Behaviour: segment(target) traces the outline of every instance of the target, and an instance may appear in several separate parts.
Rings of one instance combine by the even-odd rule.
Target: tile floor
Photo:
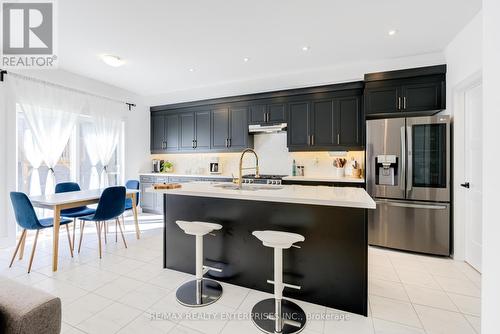
[[[44,235],[39,241],[32,274],[26,274],[28,255],[9,270],[8,265],[12,249],[0,250],[0,280],[7,277],[49,292],[60,297],[63,305],[63,334],[82,333],[168,333],[173,334],[260,333],[246,317],[255,303],[269,295],[261,292],[225,284],[223,297],[217,303],[202,309],[191,309],[182,306],[175,301],[175,290],[178,285],[189,279],[190,275],[161,268],[162,231],[160,217],[151,215],[141,215],[142,238],[136,241],[131,220],[127,221],[127,239],[129,246],[126,250],[121,243],[115,244],[114,237],[109,237],[102,260],[98,260],[95,228],[86,228],[82,252],[74,258],[70,258],[65,235],[60,237],[60,270],[56,273],[51,272],[51,234]],[[298,302],[306,312],[313,315],[302,334],[329,333],[375,334],[436,333],[479,333],[481,276],[467,264],[447,259],[417,255],[375,248],[369,248],[369,317],[364,317],[308,303]],[[33,239],[29,239],[26,248],[26,255],[30,252]],[[163,319],[167,312],[177,316]],[[151,315],[155,315],[157,319],[151,321]]]

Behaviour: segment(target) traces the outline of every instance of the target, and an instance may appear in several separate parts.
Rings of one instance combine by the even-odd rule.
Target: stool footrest
[[[222,271],[222,269],[217,268],[203,265],[203,275],[204,275],[209,271],[215,271],[221,273]]]
[[[290,288],[298,290],[302,289],[301,288],[301,286],[295,285],[284,283],[282,283],[284,287]],[[274,284],[276,283],[272,280],[267,280],[267,283],[275,285]]]

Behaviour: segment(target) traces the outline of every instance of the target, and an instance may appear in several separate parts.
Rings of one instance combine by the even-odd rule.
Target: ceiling
[[[250,1],[230,0],[171,1],[149,0],[75,0],[58,2],[58,51],[60,68],[114,85],[144,96],[148,96],[238,81],[334,66],[347,62],[386,59],[409,56],[441,51],[481,8],[481,0],[421,0],[417,1],[401,0],[301,0],[254,0]],[[116,68],[105,65],[98,57],[102,54],[115,54],[126,60],[126,65]],[[392,28],[398,31],[393,37],[387,33]],[[309,51],[302,51],[304,45],[309,47]]]

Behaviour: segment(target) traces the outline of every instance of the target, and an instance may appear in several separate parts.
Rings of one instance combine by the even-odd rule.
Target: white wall
[[[499,173],[500,159],[498,143],[499,141],[500,111],[500,35],[500,0],[483,0],[483,36],[484,40],[483,57],[483,83],[484,109],[483,138],[484,142],[483,175],[484,182],[483,189],[483,271],[482,294],[482,332],[486,334],[500,333],[500,319],[499,315],[500,305],[500,243],[499,196],[500,182]]]
[[[453,184],[454,206],[454,258],[457,260],[464,260],[465,256],[465,216],[464,212],[465,190],[459,185],[465,181],[464,170],[464,127],[465,117],[460,99],[460,94],[465,87],[469,84],[476,80],[481,80],[480,77],[482,66],[482,12],[479,12],[448,45],[445,50],[445,54],[447,66],[447,109],[445,113],[451,114],[453,119],[454,136],[453,140],[454,150],[453,160],[454,174]]]
[[[212,98],[247,94],[303,87],[362,80],[365,73],[375,72],[441,64],[445,62],[444,54],[441,51],[436,53],[417,55],[400,58],[384,59],[359,62],[336,64],[329,68],[323,68],[301,72],[289,73],[277,76],[263,77],[250,80],[229,82],[211,86],[204,86],[194,89],[179,91],[158,95],[145,97],[146,104],[151,105],[159,105]]]
[[[149,109],[144,103],[141,97],[122,89],[88,78],[84,77],[62,70],[32,70],[19,73],[87,92],[129,102],[136,103],[137,107],[125,112],[125,155],[126,159],[124,171],[125,179],[138,178],[138,173],[149,166],[150,157],[149,152]],[[16,130],[15,108],[10,107],[2,111],[0,122],[0,159],[8,163],[0,164],[0,222],[8,222],[7,226],[0,223],[0,247],[14,243],[12,227],[14,223],[8,193],[16,188]],[[5,94],[6,88],[5,83],[0,83],[0,94]],[[5,80],[9,80],[8,73]],[[4,230],[9,227],[9,231]]]

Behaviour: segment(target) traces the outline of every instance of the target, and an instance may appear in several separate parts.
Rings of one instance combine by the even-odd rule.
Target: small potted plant
[[[173,171],[173,167],[174,167],[173,163],[168,161],[164,161],[162,165],[161,172],[164,173],[172,173]]]

